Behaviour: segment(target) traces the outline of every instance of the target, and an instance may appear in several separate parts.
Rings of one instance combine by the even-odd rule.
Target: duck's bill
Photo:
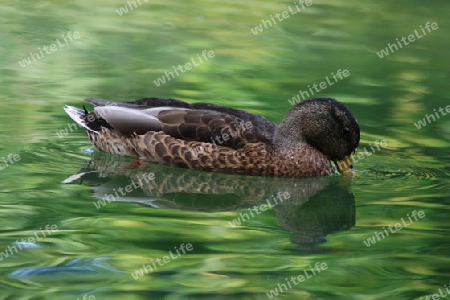
[[[355,175],[355,173],[353,167],[353,159],[352,155],[349,155],[349,156],[341,160],[335,161],[336,166],[339,172],[340,173],[344,176],[351,176]]]

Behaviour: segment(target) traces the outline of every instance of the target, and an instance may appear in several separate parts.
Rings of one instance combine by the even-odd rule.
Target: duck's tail
[[[66,105],[64,108],[65,111],[72,119],[74,121],[81,126],[90,131],[95,132],[95,130],[94,130],[87,125],[86,120],[86,116],[88,113],[86,109],[81,109],[71,106]]]

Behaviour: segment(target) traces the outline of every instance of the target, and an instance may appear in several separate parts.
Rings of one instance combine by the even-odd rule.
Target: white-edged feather
[[[167,107],[161,106],[163,107],[154,107],[150,108],[142,109],[140,111],[146,114],[157,117],[158,115],[161,111],[172,110],[192,110],[187,108],[171,107]]]
[[[85,175],[89,173],[95,173],[98,171],[91,171],[87,172],[83,172],[76,174],[72,175],[61,182],[62,183],[67,184],[72,183],[72,182],[81,178]]]
[[[158,118],[145,110],[140,110],[116,106],[100,106],[94,108],[97,113],[104,119],[115,129],[121,132],[126,132],[130,133],[136,131],[158,131],[162,129],[162,125]]]
[[[85,121],[84,119],[85,115],[85,111],[81,109],[71,106],[66,105],[64,108],[64,109],[66,112],[72,119],[74,121],[81,126],[88,130],[92,132],[96,132],[87,126]]]

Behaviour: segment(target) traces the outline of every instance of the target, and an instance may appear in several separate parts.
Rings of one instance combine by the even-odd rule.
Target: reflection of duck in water
[[[190,104],[172,99],[147,98],[132,102],[120,103],[99,99],[86,99],[95,106],[93,112],[66,106],[65,110],[71,118],[84,127],[95,147],[102,151],[123,156],[135,157],[153,162],[195,169],[253,175],[285,177],[305,177],[329,175],[333,172],[330,160],[335,162],[340,172],[346,175],[352,174],[351,154],[359,143],[360,133],[358,124],[348,109],[341,103],[331,98],[312,99],[297,104],[286,116],[279,126],[260,116],[243,111],[207,103]]]
[[[162,165],[152,165],[150,169],[131,165],[129,161],[116,156],[106,155],[95,151],[91,158],[79,174],[71,177],[72,181],[82,179],[84,183],[93,187],[95,197],[107,204],[111,201],[132,202],[157,208],[174,209],[186,211],[214,212],[239,210],[236,218],[242,217],[240,226],[250,226],[249,220],[264,214],[257,214],[255,209],[264,206],[268,209],[273,209],[281,226],[288,231],[294,233],[292,241],[305,246],[324,241],[326,235],[351,228],[355,223],[355,200],[350,188],[351,177],[321,177],[300,179],[246,176],[172,168]],[[111,198],[118,189],[127,186],[132,182],[138,183],[140,187],[122,197]],[[226,222],[223,226],[229,226],[231,222]]]
[[[286,230],[295,233],[290,240],[296,244],[300,244],[308,248],[312,245],[326,241],[325,237],[329,234],[340,232],[352,228],[355,224],[356,209],[354,196],[351,192],[348,187],[341,184],[348,185],[345,179],[341,179],[334,182],[325,187],[318,193],[309,197],[308,201],[299,204],[295,199],[289,199],[281,205],[274,206],[279,224]]]

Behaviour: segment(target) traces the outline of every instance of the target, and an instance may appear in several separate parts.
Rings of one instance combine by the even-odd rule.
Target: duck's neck
[[[274,134],[273,139],[273,143],[276,145],[290,147],[298,147],[307,144],[302,134],[302,131],[298,129],[298,124],[293,124],[293,122],[285,119],[277,128]]]

